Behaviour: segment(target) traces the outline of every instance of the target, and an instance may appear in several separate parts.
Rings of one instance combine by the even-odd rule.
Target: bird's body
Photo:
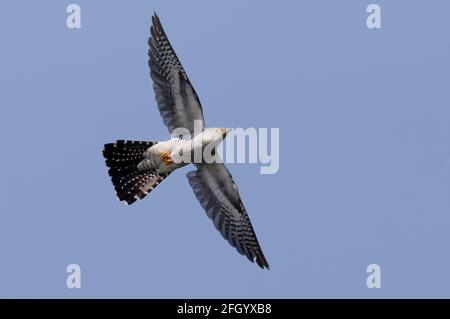
[[[187,174],[188,181],[201,205],[222,235],[239,253],[245,255],[252,262],[256,261],[261,268],[270,268],[259,244],[245,208],[240,197],[238,189],[228,170],[215,153],[216,148],[226,135],[229,129],[221,128],[206,128],[200,101],[165,33],[156,13],[152,18],[151,36],[149,40],[149,63],[153,85],[159,110],[164,122],[172,136],[170,140],[159,142],[118,140],[114,143],[106,144],[103,152],[118,199],[130,205],[146,196],[169,175],[177,169],[192,163],[197,168]],[[178,129],[184,130],[188,134],[178,135]],[[199,132],[197,123],[201,123]]]
[[[175,154],[191,152],[194,150],[194,139],[187,139],[173,138],[166,141],[159,142],[148,148],[144,153],[144,158],[138,165],[138,169],[142,171],[154,169],[159,174],[172,172],[176,169],[184,166],[188,164],[187,162],[174,162],[173,159]]]
[[[208,155],[210,155],[211,159],[218,160],[213,154],[208,154],[206,148],[206,155],[205,153],[205,149],[208,145],[217,146],[229,131],[225,128],[208,128],[193,137],[177,137],[164,141],[156,143],[147,149],[143,154],[144,158],[138,165],[138,169],[142,171],[147,170],[154,170],[160,174],[166,174],[170,173],[176,169],[195,162],[196,158],[200,162],[208,161]]]

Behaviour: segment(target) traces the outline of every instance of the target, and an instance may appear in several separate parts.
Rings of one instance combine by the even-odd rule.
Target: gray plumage
[[[159,110],[163,119],[164,123],[168,128],[170,133],[176,128],[187,128],[192,134],[194,127],[194,119],[203,122],[202,128],[205,127],[202,108],[199,98],[170,43],[165,33],[157,15],[152,16],[151,36],[149,39],[149,66],[155,94]]]
[[[189,129],[190,136],[181,138],[177,137],[161,142],[141,142],[119,141],[105,145],[104,155],[118,198],[130,204],[144,197],[172,172],[188,163],[173,163],[173,156],[181,152],[190,153],[203,148],[208,143],[220,143],[228,131],[224,128],[206,128],[201,103],[165,33],[157,15],[152,16],[151,36],[148,41],[149,47],[149,66],[158,108],[165,124],[171,134],[177,128]],[[210,163],[195,164],[196,170],[187,173],[188,181],[201,205],[215,226],[226,240],[240,253],[263,268],[270,268],[260,246],[246,210],[243,204],[237,187],[230,173],[222,162]],[[194,120],[201,122],[201,132],[194,137]]]
[[[255,258],[258,265],[263,268],[269,266],[259,244],[248,215],[240,197],[237,187],[231,175],[223,163],[215,163],[213,164],[197,164],[197,170],[189,172],[187,175],[189,182],[197,198],[216,228],[229,243],[241,254],[246,255],[249,260],[253,262]]]
[[[257,239],[249,218],[242,202],[236,185],[227,169],[223,163],[203,164],[197,165],[197,170],[189,172],[187,176],[196,196],[209,217],[213,220],[215,226],[226,240],[242,254],[246,255],[252,262],[255,258],[260,267],[269,267]],[[171,133],[177,127],[187,127],[191,132],[194,120],[201,120],[205,127],[202,108],[199,98],[168,39],[157,14],[152,17],[151,35],[149,42],[149,63],[153,85],[159,110],[165,124]]]

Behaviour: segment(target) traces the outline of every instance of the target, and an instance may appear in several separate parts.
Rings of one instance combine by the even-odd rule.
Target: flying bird
[[[153,189],[175,170],[191,163],[197,168],[187,174],[188,181],[201,205],[223,237],[240,253],[263,268],[270,268],[263,253],[236,185],[226,166],[215,156],[215,148],[225,137],[229,130],[225,128],[206,128],[202,107],[198,96],[168,39],[156,12],[152,17],[151,33],[148,43],[149,66],[158,108],[164,122],[172,136],[168,141],[134,141],[118,140],[104,145],[103,155],[118,199],[130,205],[149,194]],[[192,155],[197,152],[203,157],[206,146],[212,144],[211,153],[217,161],[194,161],[195,157],[189,161],[179,159],[184,154]],[[179,135],[173,134],[179,129],[184,129],[187,134]]]

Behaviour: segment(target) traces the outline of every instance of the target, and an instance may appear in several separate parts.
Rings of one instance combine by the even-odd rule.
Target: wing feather
[[[240,197],[237,187],[232,178],[229,172],[223,163],[214,163],[212,164],[197,164],[197,170],[189,172],[187,175],[189,182],[197,198],[216,228],[227,241],[241,254],[246,256],[251,262],[255,261],[262,268],[270,268],[267,261],[260,246],[248,215]]]
[[[192,136],[194,132],[194,121],[197,120],[201,125],[201,130],[205,127],[202,108],[199,98],[169,41],[158,17],[155,13],[152,17],[151,35],[148,41],[149,47],[149,64],[151,77],[153,81],[153,86],[159,110],[165,124],[171,134],[175,128],[184,128],[188,129]]]

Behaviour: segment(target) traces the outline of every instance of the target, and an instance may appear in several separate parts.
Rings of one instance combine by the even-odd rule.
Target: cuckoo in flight
[[[206,128],[200,100],[167,37],[156,13],[152,18],[151,35],[148,41],[149,66],[158,108],[164,122],[172,136],[170,140],[157,142],[143,141],[128,141],[120,140],[105,145],[103,152],[112,182],[119,200],[129,204],[143,198],[176,169],[192,163],[197,168],[187,174],[188,181],[201,205],[222,235],[237,251],[262,268],[270,268],[259,244],[255,233],[234,181],[228,170],[220,160],[210,161],[203,160],[205,147],[210,146],[212,156],[215,156],[215,148],[225,137],[228,132],[228,128]],[[182,129],[187,134],[177,135],[178,129]],[[192,154],[200,154],[200,160],[196,160]],[[186,153],[191,160],[186,160]]]

